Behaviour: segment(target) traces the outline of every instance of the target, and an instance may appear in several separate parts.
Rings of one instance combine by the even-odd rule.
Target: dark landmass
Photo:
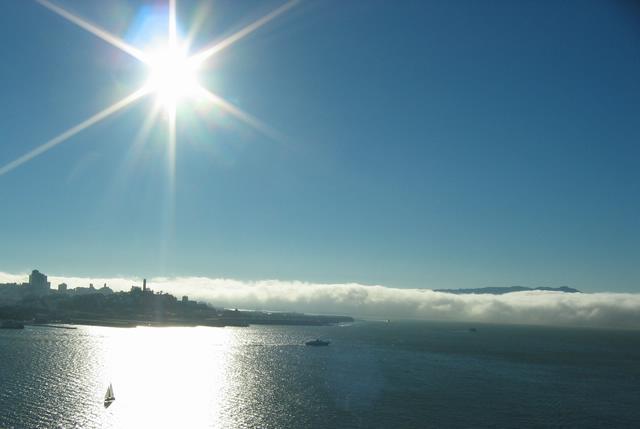
[[[353,318],[345,316],[328,316],[293,313],[242,311],[216,308],[207,304],[191,300],[185,295],[179,300],[171,294],[153,291],[146,287],[146,279],[142,287],[132,286],[130,292],[114,292],[106,286],[96,289],[92,285],[88,288],[67,289],[65,285],[57,290],[51,290],[45,276],[34,269],[28,284],[0,284],[0,320],[22,321],[26,324],[49,326],[53,323],[58,324],[75,324],[120,327],[150,326],[246,326],[258,324],[275,325],[307,325],[318,326],[354,322]]]
[[[538,290],[543,291],[552,291],[570,293],[582,293],[579,290],[565,286],[555,288],[551,287],[538,287],[534,288],[519,286],[513,286],[509,287],[487,287],[481,288],[459,289],[437,289],[434,291],[456,294],[488,294],[499,295],[513,292],[530,291],[534,291]]]

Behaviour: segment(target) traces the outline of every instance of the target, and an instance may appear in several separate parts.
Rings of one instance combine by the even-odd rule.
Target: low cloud
[[[469,294],[457,295],[425,289],[405,289],[365,285],[355,283],[335,284],[323,284],[294,281],[265,280],[261,281],[245,281],[199,277],[180,277],[170,278],[161,277],[149,279],[148,283],[154,290],[168,292],[179,297],[183,295],[221,307],[281,311],[293,311],[315,313],[347,314],[359,317],[396,318],[476,322],[627,328],[640,329],[640,294],[622,293],[567,293],[543,291],[514,292],[502,295],[479,295]],[[141,285],[141,279],[125,278],[92,278],[49,276],[53,286],[65,281],[70,287],[85,286],[92,282],[97,288],[106,283],[114,290],[129,290],[132,284]],[[21,282],[27,280],[27,275],[13,275],[0,272],[0,282]]]

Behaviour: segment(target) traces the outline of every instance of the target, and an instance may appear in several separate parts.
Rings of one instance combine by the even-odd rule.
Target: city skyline
[[[571,286],[587,292],[639,292],[640,174],[635,166],[638,155],[640,99],[637,10],[622,3],[588,2],[556,4],[405,2],[400,6],[385,2],[216,2],[176,1],[177,33],[192,41],[192,54],[225,39],[284,7],[284,11],[214,56],[199,73],[199,82],[266,126],[263,130],[224,109],[199,101],[177,105],[175,132],[175,170],[171,173],[167,133],[170,122],[162,111],[144,140],[138,139],[155,99],[145,99],[70,137],[56,147],[1,175],[0,272],[21,276],[35,267],[59,277],[130,278],[144,272],[147,277],[298,281],[316,284],[366,284],[402,288],[460,288],[490,286]],[[4,67],[0,68],[0,169],[136,90],[148,77],[138,60],[37,2],[15,1],[0,14],[0,30],[8,42],[2,49]],[[139,48],[165,35],[169,3],[60,1],[50,2]]]

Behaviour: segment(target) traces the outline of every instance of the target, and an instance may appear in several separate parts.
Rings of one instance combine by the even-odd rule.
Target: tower
[[[49,291],[50,287],[50,282],[48,282],[47,276],[41,273],[37,270],[33,270],[29,277],[29,286],[34,292],[41,293],[45,293]]]
[[[143,281],[143,292],[146,292],[147,288],[146,290],[146,278],[144,278]]]

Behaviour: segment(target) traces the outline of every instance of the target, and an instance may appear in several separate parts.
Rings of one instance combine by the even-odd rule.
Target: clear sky
[[[178,105],[174,188],[168,166],[168,116],[163,111],[143,141],[135,141],[156,99],[149,96],[0,176],[0,272],[24,272],[36,267],[50,274],[88,276],[192,276],[372,283],[396,287],[571,286],[587,291],[640,291],[640,9],[629,1],[327,1],[302,2],[209,59],[198,75],[201,84],[279,132],[282,138],[272,138],[213,104],[198,100]],[[0,6],[0,168],[136,90],[145,81],[146,69],[139,61],[34,1],[4,0]],[[164,2],[88,1],[59,0],[54,3],[142,49],[159,34]],[[198,22],[192,52],[234,33],[284,3],[221,1],[207,3],[177,0],[178,32],[186,37]]]

